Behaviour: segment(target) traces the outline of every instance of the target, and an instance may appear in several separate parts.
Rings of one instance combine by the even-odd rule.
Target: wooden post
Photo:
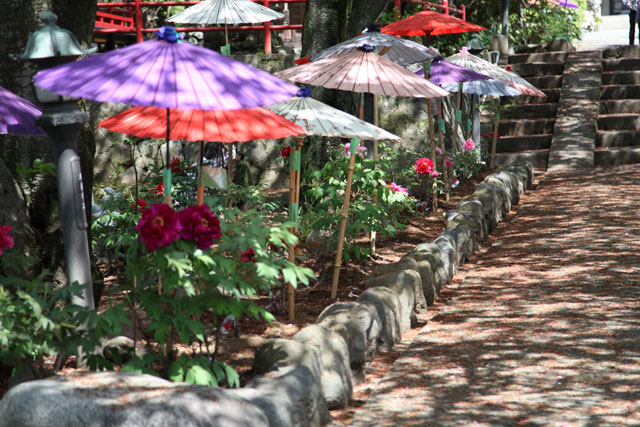
[[[375,126],[378,126],[379,119],[378,108],[378,95],[374,94],[373,103],[373,110],[374,116],[373,121]],[[370,236],[370,247],[371,255],[375,255],[376,249],[376,245],[377,231],[371,231]],[[378,161],[378,140],[373,140],[373,157],[374,161]],[[378,205],[378,197],[377,192],[374,195],[373,201],[374,205]],[[373,166],[377,168],[377,163]]]
[[[139,43],[143,42],[143,35],[142,30],[143,24],[143,20],[141,8],[141,0],[135,0],[135,16],[136,38],[136,42]]]
[[[498,132],[498,128],[500,117],[500,113],[496,112],[494,124],[494,132],[491,152],[490,161],[490,167],[492,170],[495,166],[495,158],[497,142]]]
[[[263,23],[264,27],[264,50],[266,55],[270,55],[272,53],[271,46],[271,37],[270,22],[268,21]],[[269,6],[270,0],[263,0],[263,5],[268,8],[269,8]]]
[[[435,146],[435,137],[433,117],[433,108],[431,99],[427,98],[427,109],[429,130],[428,132],[430,143],[430,147],[431,159],[433,163],[434,170],[437,170]],[[432,194],[432,207],[434,213],[437,209],[437,193],[435,183]],[[429,66],[423,65],[425,79],[429,80],[430,74],[430,63]]]
[[[342,215],[339,232],[338,240],[338,244],[334,266],[333,276],[332,280],[331,299],[336,299],[337,295],[337,289],[342,259],[341,259],[344,243],[344,239],[346,227],[352,182],[355,159],[359,142],[358,138],[352,138],[350,146],[350,156],[347,177],[347,183],[345,191],[345,197],[342,210]]]
[[[227,192],[230,197],[231,193],[231,187],[233,180],[234,157],[234,153],[233,147],[234,149],[234,145],[232,142],[228,147],[228,185]],[[229,206],[231,205],[231,201],[229,198]]]

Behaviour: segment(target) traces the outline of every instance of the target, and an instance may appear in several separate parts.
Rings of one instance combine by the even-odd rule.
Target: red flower
[[[415,166],[416,170],[417,173],[423,175],[431,174],[434,166],[432,160],[428,158],[422,158],[418,159]]]
[[[172,173],[180,173],[184,171],[182,167],[181,166],[181,162],[179,158],[175,157],[171,159],[170,166]]]
[[[160,248],[169,246],[172,242],[178,238],[180,229],[180,224],[178,220],[178,215],[170,206],[160,203],[155,203],[149,208],[145,208],[142,212],[142,216],[139,222],[134,228],[139,231],[139,240],[144,243],[146,248],[151,251]]]
[[[144,199],[140,198],[141,199],[138,199],[137,203],[132,206],[132,207],[134,210],[143,209],[147,207],[147,203]]]
[[[282,158],[288,158],[290,157],[291,147],[289,146],[284,146],[280,151]]]
[[[249,248],[248,250],[243,252],[241,258],[241,260],[247,262],[252,261],[250,262],[255,262],[255,260],[253,259],[255,255],[255,251],[253,248]]]
[[[159,183],[159,184],[152,188],[152,192],[155,194],[155,198],[162,198],[164,195],[164,191],[165,191],[163,183]]]
[[[2,255],[4,249],[9,249],[14,247],[14,241],[13,237],[8,233],[12,231],[12,227],[8,225],[0,225],[0,255]]]
[[[194,241],[199,249],[205,250],[212,246],[214,240],[221,238],[221,232],[219,220],[212,214],[207,205],[199,205],[197,206],[191,206],[184,209],[178,213],[178,218],[181,226],[180,235],[183,239],[187,240]]]

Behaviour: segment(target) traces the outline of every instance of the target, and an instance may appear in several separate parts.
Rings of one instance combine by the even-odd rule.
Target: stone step
[[[529,120],[525,119],[513,120],[501,120],[498,127],[499,135],[507,136],[541,134],[552,134],[555,121],[555,117],[551,119],[535,119]]]
[[[496,148],[496,152],[501,153],[507,153],[527,151],[546,149],[549,149],[551,145],[552,134],[539,134],[537,135],[521,135],[500,137],[497,141]],[[491,140],[488,145],[491,146],[492,142]]]
[[[562,63],[527,62],[527,63],[510,64],[512,71],[521,76],[527,78],[530,76],[550,76],[561,75],[563,74],[564,64]]]
[[[640,58],[614,58],[612,59],[606,59],[602,61],[603,67],[603,72],[626,71],[631,71],[640,70]]]
[[[502,117],[505,119],[518,119],[523,118],[527,119],[542,118],[555,118],[558,105],[557,103],[538,103],[534,104],[516,104],[511,107],[505,112],[504,112]]]
[[[640,116],[633,114],[617,114],[613,115],[602,115],[598,117],[598,130],[636,130],[640,129]]]
[[[640,99],[624,99],[620,100],[608,100],[600,102],[599,113],[604,115],[609,114],[620,114],[631,113],[640,114]]]
[[[525,79],[537,88],[542,90],[550,88],[560,88],[562,84],[562,75],[555,75],[553,76],[532,76]]]
[[[611,147],[625,147],[637,145],[640,146],[640,130],[600,130],[597,132],[596,147],[602,147],[606,148]]]
[[[602,85],[640,85],[640,71],[618,71],[614,72],[602,72]]]
[[[601,86],[601,100],[632,99],[640,99],[640,85],[605,85]]]
[[[632,46],[627,45],[623,45],[603,50],[603,59],[620,58],[640,58],[640,46],[636,45]]]
[[[537,52],[533,53],[525,53],[513,54],[509,55],[508,60],[509,64],[513,64],[533,62],[559,63],[563,63],[566,59],[568,52]]]
[[[497,153],[495,159],[496,165],[500,166],[503,165],[508,165],[518,161],[528,161],[537,169],[546,169],[548,164],[549,150],[535,150],[531,151],[512,153]]]
[[[557,103],[559,99],[560,93],[561,88],[548,88],[544,89],[540,88],[547,96],[546,97],[526,96],[504,97],[500,98],[503,105],[508,104],[520,104],[543,103]]]
[[[626,148],[604,149],[595,150],[594,155],[595,165],[599,166],[618,165],[640,163],[640,147],[628,147]]]

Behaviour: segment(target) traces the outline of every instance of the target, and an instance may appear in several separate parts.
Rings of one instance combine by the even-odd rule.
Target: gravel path
[[[592,173],[547,177],[524,200],[515,217],[496,231],[494,243],[472,263],[462,267],[452,283],[441,295],[439,311],[405,350],[376,388],[368,402],[356,412],[351,426],[487,426],[518,425],[571,426],[640,425],[640,211],[640,166],[600,169]]]

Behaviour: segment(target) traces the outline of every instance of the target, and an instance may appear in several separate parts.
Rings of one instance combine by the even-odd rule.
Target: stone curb
[[[379,350],[389,350],[412,325],[417,313],[424,312],[457,271],[460,265],[466,262],[533,182],[533,165],[526,163],[501,168],[487,177],[468,198],[460,202],[455,210],[447,212],[447,227],[434,241],[420,244],[397,262],[379,267],[366,281],[367,288],[354,303],[333,303],[320,314],[315,324],[303,328],[291,339],[270,339],[256,351],[252,371],[258,375],[244,389],[230,390],[174,383],[146,375],[112,372],[93,373],[28,382],[12,388],[0,402],[0,427],[33,427],[43,425],[79,425],[91,422],[101,425],[136,426],[236,426],[307,427],[324,426],[330,422],[329,409],[346,407],[350,401],[354,382],[363,381],[367,365]]]
[[[314,367],[320,365],[322,371],[313,375],[319,377],[329,410],[348,406],[353,383],[362,381],[366,367],[378,350],[389,350],[416,319],[416,314],[422,312],[433,303],[439,292],[452,278],[460,265],[467,261],[512,207],[519,203],[521,197],[533,182],[533,165],[529,162],[514,164],[500,169],[485,178],[470,197],[460,202],[456,209],[447,213],[447,228],[434,241],[420,244],[397,262],[379,267],[365,281],[366,289],[354,303],[333,303],[321,313],[315,324],[302,329],[292,340],[270,339],[255,353],[253,372],[262,373],[296,363]],[[299,356],[319,352],[312,362]],[[297,346],[287,346],[286,341],[297,341]],[[350,367],[350,372],[345,372],[343,367]]]

